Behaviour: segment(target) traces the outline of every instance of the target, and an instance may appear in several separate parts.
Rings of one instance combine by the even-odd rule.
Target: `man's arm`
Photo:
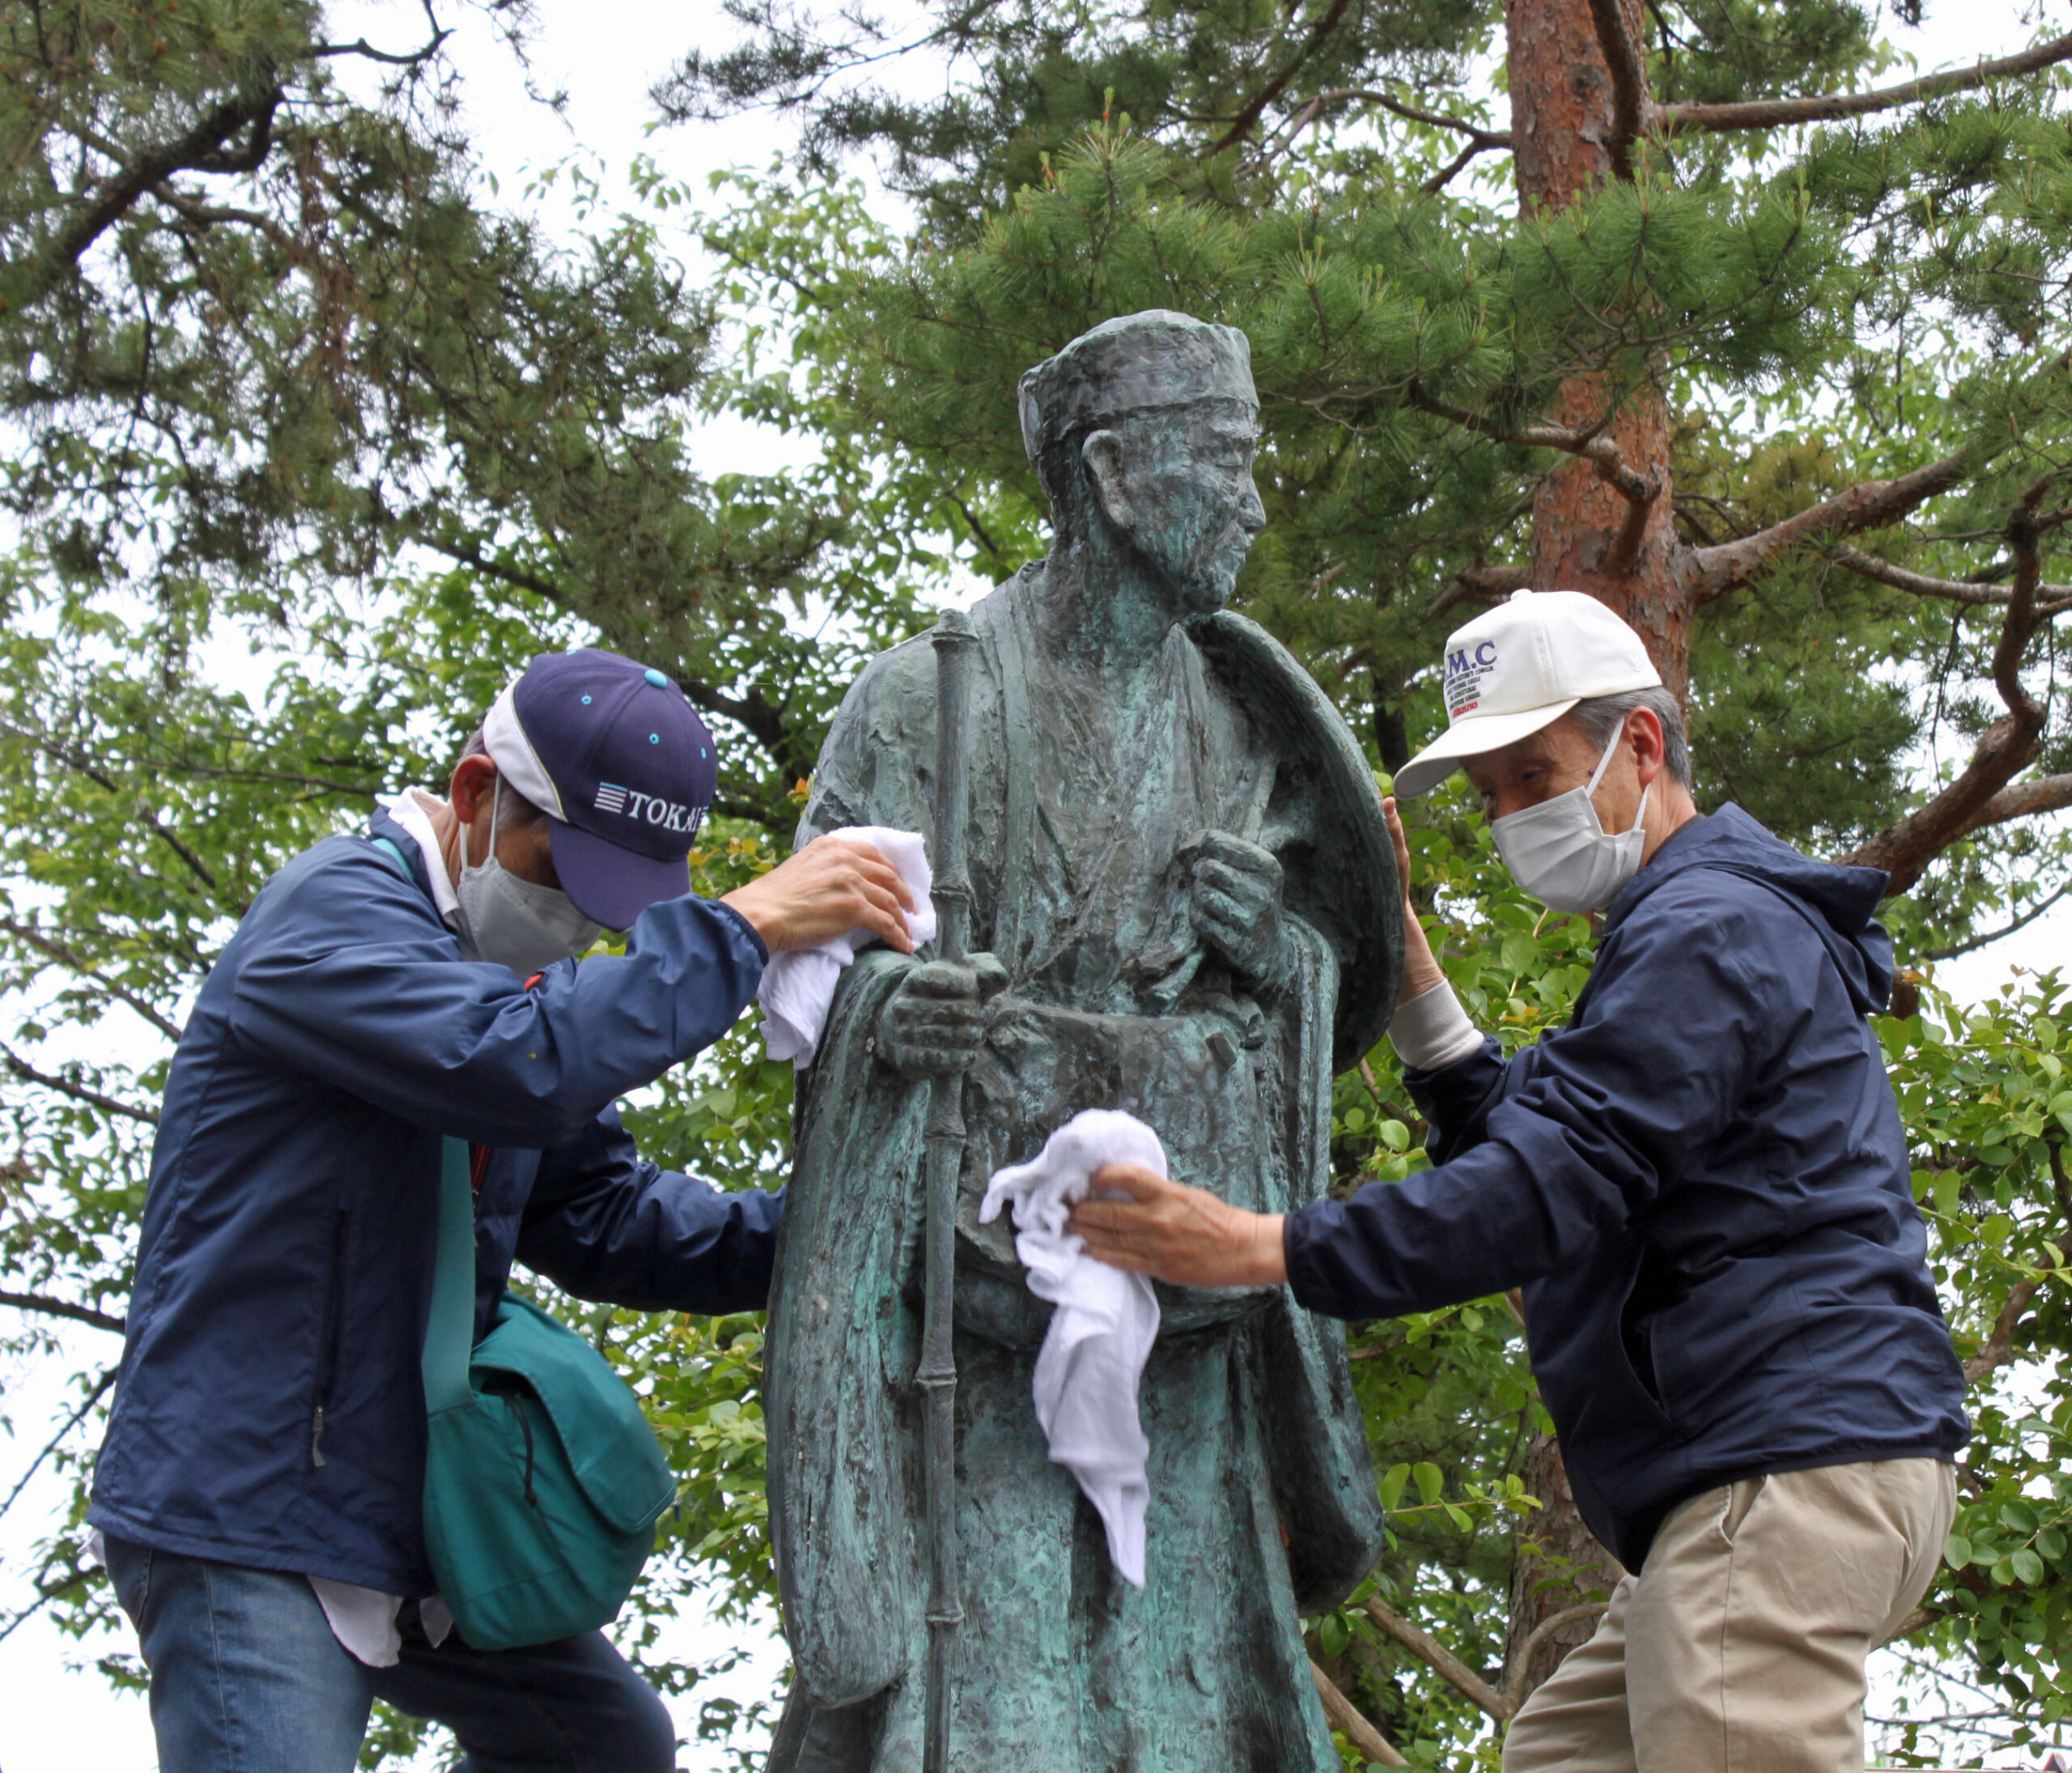
[[[575,1296],[644,1310],[676,1310],[714,1315],[763,1308],[767,1300],[783,1197],[758,1191],[728,1193],[685,1174],[666,1171],[641,1158],[615,1110],[607,1110],[574,1140],[544,1153],[516,1243],[517,1258]]]
[[[1661,904],[1606,946],[1584,1019],[1542,1042],[1483,1119],[1477,1142],[1457,1158],[1398,1184],[1372,1183],[1347,1201],[1321,1201],[1287,1215],[1280,1227],[1285,1273],[1300,1303],[1330,1315],[1361,1319],[1433,1309],[1532,1281],[1576,1257],[1603,1231],[1623,1227],[1679,1173],[1687,1153],[1709,1146],[1739,1109],[1750,1078],[1785,1036],[1778,983],[1792,968],[1819,963],[1811,932],[1779,923],[1768,906],[1740,902],[1730,884],[1723,892],[1703,887],[1681,911]],[[1272,1266],[1264,1247],[1274,1222],[1160,1180],[1102,1171],[1095,1188],[1127,1192],[1129,1200],[1083,1201],[1071,1221],[1093,1255],[1120,1265],[1200,1286],[1258,1284]]]

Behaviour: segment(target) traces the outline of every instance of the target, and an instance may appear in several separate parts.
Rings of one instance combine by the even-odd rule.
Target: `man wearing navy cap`
[[[325,840],[287,865],[262,890],[206,980],[174,1058],[159,1125],[121,1375],[88,1514],[148,1661],[162,1773],[349,1773],[375,1697],[451,1725],[477,1773],[544,1768],[641,1773],[674,1764],[669,1714],[600,1633],[532,1648],[482,1653],[451,1635],[425,1559],[420,1512],[426,1432],[419,1362],[431,1287],[443,1140],[471,1142],[477,1193],[477,1335],[487,1328],[515,1259],[578,1296],[643,1308],[724,1313],[764,1305],[782,1195],[725,1193],[641,1159],[613,1104],[718,1040],[754,996],[768,954],[864,928],[904,953],[910,895],[875,849],[822,840],[716,904],[690,896],[687,857],[716,785],[713,740],[682,693],[660,672],[592,648],[539,657],[492,707],[441,801],[414,790],[377,812],[366,832]],[[630,932],[625,954],[567,965],[607,928]]]

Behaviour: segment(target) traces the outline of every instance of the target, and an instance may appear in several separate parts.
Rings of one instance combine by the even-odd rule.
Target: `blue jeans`
[[[109,1538],[107,1561],[119,1602],[138,1629],[151,1676],[150,1704],[163,1773],[352,1773],[374,1699],[450,1728],[465,1753],[464,1773],[668,1773],[675,1762],[674,1723],[652,1691],[599,1632],[532,1648],[488,1653],[468,1648],[454,1634],[435,1649],[407,1622],[398,1665],[379,1670],[360,1665],[339,1645],[306,1578],[189,1558]]]

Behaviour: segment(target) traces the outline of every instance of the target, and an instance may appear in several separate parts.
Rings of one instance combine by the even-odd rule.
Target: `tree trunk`
[[[1552,1435],[1535,1435],[1526,1451],[1521,1473],[1526,1489],[1545,1505],[1519,1526],[1509,1587],[1509,1620],[1505,1656],[1504,1682],[1506,1690],[1527,1695],[1551,1674],[1566,1655],[1590,1637],[1599,1622],[1593,1615],[1556,1627],[1535,1644],[1528,1643],[1538,1626],[1554,1615],[1605,1596],[1625,1571],[1585,1527],[1575,1505],[1557,1442]]]
[[[1604,602],[1641,634],[1664,680],[1681,700],[1687,694],[1692,601],[1679,576],[1670,491],[1668,413],[1657,378],[1638,389],[1621,388],[1600,376],[1584,375],[1565,381],[1550,422],[1590,434],[1608,429],[1627,465],[1654,485],[1657,495],[1641,509],[1582,458],[1565,462],[1539,487],[1533,506],[1532,573],[1536,588],[1581,589]],[[1614,176],[1615,91],[1587,0],[1509,0],[1507,12],[1513,139],[1521,210],[1527,215],[1556,210]],[[1620,0],[1632,41],[1645,42],[1641,0]]]
[[[1582,589],[1605,602],[1641,634],[1664,680],[1681,699],[1687,695],[1692,601],[1679,576],[1671,510],[1667,410],[1658,381],[1637,389],[1613,386],[1605,376],[1579,376],[1565,381],[1550,422],[1585,432],[1609,430],[1628,466],[1652,483],[1656,495],[1637,513],[1633,503],[1581,458],[1563,462],[1538,489],[1533,508],[1532,580],[1537,588]],[[1530,215],[1561,207],[1615,176],[1615,87],[1587,0],[1509,0],[1506,8],[1513,140],[1522,213]],[[1582,1523],[1553,1436],[1535,1437],[1524,1460],[1524,1483],[1545,1506],[1520,1527],[1511,1580],[1505,1677],[1528,1694],[1595,1627],[1591,1618],[1550,1631],[1526,1654],[1526,1644],[1543,1622],[1611,1586],[1623,1572]],[[1645,41],[1641,0],[1620,0],[1631,41]]]

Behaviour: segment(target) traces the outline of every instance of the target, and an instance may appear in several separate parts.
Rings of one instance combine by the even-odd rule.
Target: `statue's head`
[[[1023,442],[1044,483],[1061,545],[1087,538],[1093,525],[1103,525],[1167,587],[1182,614],[1203,614],[1224,605],[1265,514],[1251,475],[1258,412],[1245,334],[1174,312],[1156,309],[1104,321],[1023,376],[1019,389]]]

